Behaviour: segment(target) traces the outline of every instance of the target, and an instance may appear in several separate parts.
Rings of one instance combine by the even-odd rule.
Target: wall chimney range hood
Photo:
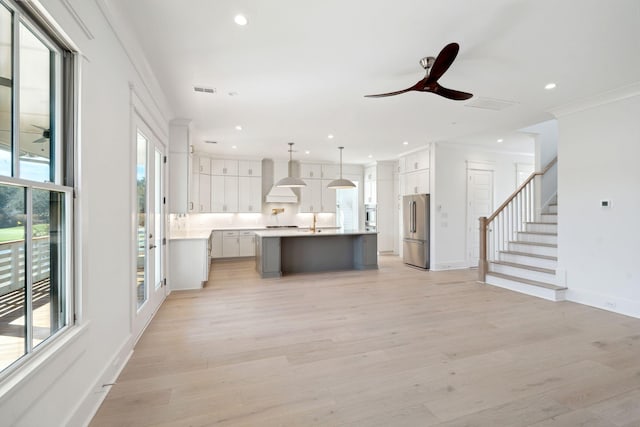
[[[273,184],[265,199],[266,203],[298,203],[298,198],[291,188],[287,187],[278,187]],[[288,162],[274,161],[273,166],[274,173],[273,182],[276,183],[282,179],[288,177]]]

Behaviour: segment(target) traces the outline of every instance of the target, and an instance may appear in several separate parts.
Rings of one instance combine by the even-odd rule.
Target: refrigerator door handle
[[[413,212],[412,210],[413,216],[413,227],[412,232],[417,232],[417,204],[414,200],[413,203]]]

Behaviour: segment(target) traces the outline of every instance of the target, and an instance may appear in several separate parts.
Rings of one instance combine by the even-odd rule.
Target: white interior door
[[[467,251],[468,265],[474,267],[478,265],[479,253],[479,218],[483,216],[488,218],[493,212],[493,170],[487,170],[467,169],[467,174],[467,240]]]
[[[165,297],[164,279],[165,275],[165,241],[164,154],[164,147],[154,138],[153,134],[141,121],[136,127],[136,216],[136,234],[134,298],[134,312],[132,330],[134,337],[138,338]]]

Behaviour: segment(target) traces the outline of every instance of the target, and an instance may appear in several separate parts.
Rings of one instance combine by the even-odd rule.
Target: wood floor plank
[[[208,285],[203,290],[174,292],[167,299],[135,347],[133,355],[91,423],[95,426],[524,426],[630,426],[640,422],[640,340],[640,320],[568,302],[556,303],[477,283],[475,270],[431,272],[406,267],[397,256],[380,256],[379,270],[290,275],[273,279],[260,279],[251,261],[237,260],[213,263]]]

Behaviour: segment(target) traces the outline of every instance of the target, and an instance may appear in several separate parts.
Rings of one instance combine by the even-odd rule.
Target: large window
[[[73,310],[71,262],[72,247],[71,228],[72,220],[73,164],[72,115],[70,98],[72,91],[72,55],[29,16],[29,11],[20,9],[14,1],[0,0],[0,372],[0,376],[23,361],[72,322]]]

